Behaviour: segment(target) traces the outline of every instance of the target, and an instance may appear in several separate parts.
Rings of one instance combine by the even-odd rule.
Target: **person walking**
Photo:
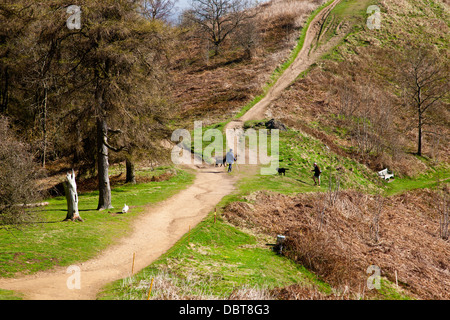
[[[236,161],[236,157],[234,156],[233,151],[231,148],[228,153],[227,151],[226,158],[226,162],[228,166],[228,171],[226,172],[230,173],[232,170],[232,166],[235,161]]]
[[[318,165],[316,164],[318,163],[314,163],[314,169],[310,171],[313,171],[314,173],[313,179],[316,186],[318,184],[319,188],[320,186],[320,177],[321,171]]]

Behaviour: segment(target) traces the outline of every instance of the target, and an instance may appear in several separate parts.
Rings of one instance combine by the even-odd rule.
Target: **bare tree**
[[[256,47],[258,46],[259,38],[258,28],[257,24],[256,19],[247,19],[237,31],[234,35],[234,42],[239,46],[244,49],[244,55],[243,59],[247,60],[251,60]]]
[[[207,38],[212,44],[214,48],[214,54],[218,55],[221,45],[224,41],[228,37],[239,28],[249,19],[255,15],[249,12],[250,4],[249,0],[192,0],[192,10],[189,16],[196,24],[198,24],[205,33]]]
[[[66,197],[68,210],[65,220],[78,221],[84,221],[79,214],[78,205],[78,197],[74,170],[66,174],[66,180],[63,185],[65,190]]]
[[[151,20],[159,19],[157,20],[167,20],[171,14],[177,0],[141,0],[141,10],[144,16]]]
[[[418,132],[417,151],[417,155],[422,155],[422,138],[424,126],[432,124],[428,114],[433,108],[437,108],[443,102],[450,92],[448,79],[449,69],[448,60],[441,59],[430,49],[422,47],[412,47],[407,52],[406,56],[408,60],[403,64],[402,84],[404,91],[406,102],[414,111],[416,116],[416,125]]]
[[[347,118],[351,118],[354,114],[359,108],[361,103],[360,98],[353,86],[349,85],[347,81],[342,81],[337,88],[338,92],[338,95],[340,99],[339,111],[339,115],[344,116],[347,120]]]

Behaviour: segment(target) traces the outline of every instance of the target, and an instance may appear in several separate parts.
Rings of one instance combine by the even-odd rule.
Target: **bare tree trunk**
[[[111,201],[111,190],[108,171],[109,167],[108,156],[108,148],[105,142],[106,142],[108,130],[106,119],[98,117],[97,122],[97,146],[98,168],[99,197],[99,200],[97,210],[100,210],[112,208]]]
[[[43,121],[42,125],[43,135],[43,156],[42,165],[44,169],[46,164],[47,143],[47,110],[48,90],[45,84],[45,86],[44,93],[45,91],[44,98],[43,113],[43,117],[42,121]]]
[[[135,168],[134,164],[130,158],[128,156],[126,159],[126,183],[136,184],[135,172]]]
[[[419,113],[418,130],[418,148],[417,155],[421,156],[422,154],[422,128],[423,122],[422,115],[419,109]]]
[[[64,186],[68,209],[67,214],[65,220],[79,221],[83,221],[79,214],[78,207],[78,199],[76,183],[74,170],[72,168],[72,173],[68,172],[66,177],[66,181],[64,182]]]

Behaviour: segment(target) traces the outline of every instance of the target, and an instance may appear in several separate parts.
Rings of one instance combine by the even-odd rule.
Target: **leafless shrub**
[[[17,225],[31,219],[30,211],[26,209],[28,204],[38,199],[38,191],[35,183],[36,179],[40,173],[40,171],[33,161],[33,157],[27,150],[27,146],[19,141],[9,128],[8,121],[4,118],[0,118],[0,225]]]
[[[334,183],[333,180],[333,176],[334,175],[330,174],[329,179],[329,185],[328,190],[326,195],[322,197],[321,205],[319,208],[319,223],[318,227],[319,231],[321,229],[324,222],[325,217],[325,213],[327,210],[335,205],[338,198],[339,191],[340,185],[340,175],[338,172],[334,177]]]
[[[348,136],[359,160],[375,170],[380,170],[385,168],[387,163],[392,163],[391,158],[398,155],[401,149],[398,134],[395,125],[396,112],[391,97],[381,96],[380,92],[384,89],[370,85],[370,79],[366,83],[368,84],[358,84],[353,82],[349,79],[342,79],[337,81],[335,89],[333,89],[337,96],[337,116],[334,124],[338,127],[346,128]],[[343,67],[341,71],[348,70]]]
[[[244,48],[244,60],[251,60],[259,44],[260,40],[260,35],[258,31],[258,24],[256,19],[248,19],[242,23],[242,26],[237,30],[233,36],[233,42],[239,47]]]
[[[355,264],[349,264],[348,259],[344,251],[338,247],[339,239],[337,239],[334,231],[325,229],[320,232],[314,229],[302,227],[302,228],[290,230],[289,235],[286,241],[285,246],[284,255],[313,271],[337,287],[351,286],[359,278],[354,276],[360,272]]]
[[[351,118],[359,108],[360,102],[359,95],[355,92],[355,88],[351,86],[346,82],[344,82],[338,86],[337,91],[338,89],[338,95],[340,100],[340,104],[338,108],[338,114],[346,118]]]

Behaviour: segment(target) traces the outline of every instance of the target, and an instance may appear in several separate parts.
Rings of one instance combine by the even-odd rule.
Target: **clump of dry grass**
[[[243,286],[235,289],[228,297],[224,296],[218,296],[211,290],[209,282],[196,276],[189,274],[184,278],[173,275],[163,269],[152,275],[145,275],[139,279],[131,277],[123,278],[121,288],[126,293],[124,298],[130,300],[140,300],[147,299],[151,284],[152,288],[150,299],[155,300],[216,300],[220,299],[231,300],[272,300],[274,297],[268,288],[259,286]]]
[[[185,279],[174,276],[163,270],[162,270],[153,275],[143,275],[143,279],[128,277],[122,280],[122,289],[126,294],[125,298],[131,300],[142,300],[148,298],[148,294],[152,280],[153,279],[152,289],[150,299],[155,300],[214,300],[218,298],[212,294],[212,293],[207,282],[188,275]]]
[[[438,207],[440,192],[424,189],[386,198],[380,207],[380,197],[365,194],[355,191],[340,191],[333,205],[327,205],[322,219],[321,213],[327,201],[327,194],[310,193],[290,196],[264,192],[259,192],[251,209],[237,202],[229,204],[225,209],[223,214],[226,219],[235,224],[251,227],[272,236],[282,234],[287,237],[282,254],[315,272],[327,282],[342,291],[345,287],[352,297],[363,294],[368,278],[367,269],[371,264],[380,267],[382,277],[393,283],[398,282],[399,288],[412,297],[420,299],[449,299],[449,291],[442,288],[450,287],[450,271],[449,266],[450,242],[440,237],[440,219]],[[377,293],[372,290],[364,295],[372,295]]]
[[[230,300],[272,300],[275,298],[274,297],[269,289],[256,286],[252,287],[248,286],[244,286],[242,287],[234,290],[228,298]]]
[[[271,294],[277,299],[282,300],[347,300],[352,299],[355,297],[349,293],[348,288],[345,288],[341,291],[335,291],[330,294],[327,294],[322,292],[313,286],[309,287],[310,286],[298,285],[296,284],[281,288],[276,288],[271,290]]]

